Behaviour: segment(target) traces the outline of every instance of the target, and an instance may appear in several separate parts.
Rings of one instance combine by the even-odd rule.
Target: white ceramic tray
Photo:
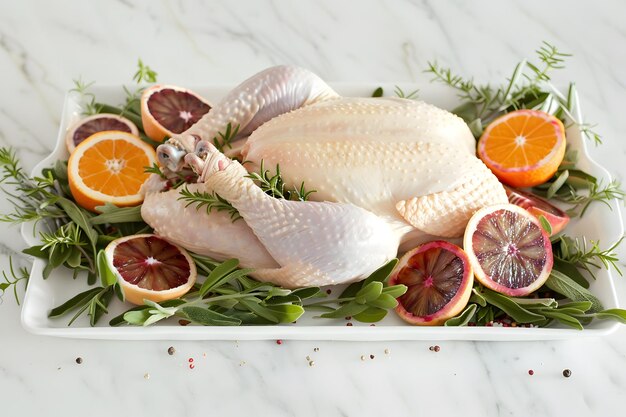
[[[76,338],[140,340],[144,339],[213,340],[248,340],[271,339],[328,340],[485,340],[500,341],[562,339],[586,336],[602,336],[612,332],[620,325],[615,322],[596,320],[582,331],[565,328],[444,327],[416,327],[405,324],[391,311],[383,321],[373,326],[354,322],[352,326],[346,326],[346,320],[317,319],[306,315],[295,324],[266,326],[218,327],[180,326],[175,320],[150,327],[108,327],[108,320],[130,307],[114,299],[111,303],[109,315],[102,318],[97,327],[90,327],[86,317],[77,320],[71,327],[66,326],[69,318],[48,319],[48,311],[87,288],[86,279],[73,280],[71,271],[61,268],[53,272],[47,280],[42,279],[43,260],[35,259],[21,316],[23,325],[29,332],[45,335]],[[604,248],[617,241],[624,233],[619,204],[613,200],[610,208],[601,204],[593,204],[582,219],[572,222],[567,231],[570,236],[584,236],[589,239],[600,240]],[[53,152],[35,167],[34,173],[40,173],[43,168],[51,166],[58,160],[68,158],[64,142],[64,134],[68,126],[80,117],[81,106],[80,97],[72,92],[66,96],[57,143]],[[570,128],[567,132],[569,145],[580,152],[580,167],[606,182],[610,181],[609,173],[588,157],[587,146],[577,128]],[[602,270],[597,272],[597,281],[591,283],[590,289],[603,303],[606,309],[618,307],[618,299],[610,271]],[[456,102],[455,94],[447,88],[428,84],[420,87],[419,95],[421,99],[444,108],[453,108]],[[124,94],[120,86],[92,88],[99,101],[115,104],[123,102]],[[366,85],[332,84],[339,93],[346,96],[369,96],[378,83]],[[216,103],[232,86],[195,87],[194,90]],[[22,226],[22,234],[28,246],[40,244],[31,224]],[[391,94],[394,86],[382,84],[386,92]],[[412,91],[415,86],[407,86],[406,91]]]

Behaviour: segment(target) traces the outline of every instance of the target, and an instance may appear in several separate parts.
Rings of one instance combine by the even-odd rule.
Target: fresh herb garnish
[[[208,215],[212,210],[228,212],[232,221],[234,222],[242,218],[237,209],[232,206],[229,202],[214,192],[209,193],[205,191],[197,191],[191,192],[187,187],[183,187],[180,191],[181,196],[177,199],[188,203],[184,206],[186,207],[195,203],[197,211],[204,206]]]
[[[138,65],[137,63],[138,68],[136,72],[133,76],[133,80],[138,84],[143,83],[141,82],[153,83],[157,82],[157,76],[158,74],[147,65],[145,65],[141,59],[138,59]]]
[[[18,294],[18,282],[24,282],[25,286],[27,285],[29,277],[29,270],[25,267],[21,267],[16,271],[13,265],[13,261],[11,257],[9,257],[9,267],[10,277],[6,275],[6,271],[1,271],[5,282],[0,283],[0,299],[4,295],[7,289],[13,286],[13,291],[15,299],[17,304],[20,305],[20,302]]]
[[[619,261],[615,252],[617,248],[623,241],[624,237],[620,238],[617,242],[607,249],[601,249],[598,241],[590,240],[589,244],[586,238],[572,238],[566,235],[561,235],[553,241],[553,253],[555,260],[572,265],[578,269],[586,271],[595,279],[594,270],[603,268],[608,269],[612,267],[621,277],[622,273],[617,263]],[[566,270],[562,272],[567,274]],[[557,262],[556,268],[559,267]]]
[[[306,190],[303,181],[298,189],[296,186],[293,190],[285,190],[285,185],[280,170],[280,166],[276,164],[276,173],[272,176],[269,170],[265,169],[264,161],[262,159],[260,166],[259,173],[253,172],[246,176],[252,179],[265,193],[275,198],[281,199],[301,201],[307,201],[310,195],[317,190]]]
[[[229,121],[224,132],[218,132],[218,136],[213,138],[213,144],[219,151],[223,153],[227,148],[233,148],[231,143],[237,135],[239,131],[239,124],[233,128],[231,123]]]

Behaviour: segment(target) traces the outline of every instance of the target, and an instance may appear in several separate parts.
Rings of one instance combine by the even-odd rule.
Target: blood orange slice
[[[564,229],[569,222],[570,218],[564,211],[554,206],[546,200],[539,197],[533,194],[510,188],[505,186],[505,189],[510,203],[517,205],[525,209],[538,219],[542,216],[549,222],[551,229],[551,235],[555,235]]]
[[[138,135],[138,129],[136,125],[129,120],[121,116],[113,114],[103,113],[90,116],[80,120],[71,126],[66,133],[65,141],[69,152],[72,153],[76,146],[95,133],[112,130],[130,133],[134,135]]]
[[[155,235],[146,234],[123,237],[115,240],[108,245],[105,250],[106,259],[109,267],[117,276],[119,285],[123,288],[126,300],[134,304],[141,305],[144,299],[159,302],[180,297],[188,292],[193,286],[196,280],[197,274],[195,263],[186,250]]]
[[[408,287],[406,293],[398,298],[398,305],[396,311],[402,319],[412,324],[421,325],[439,325],[460,313],[467,304],[471,293],[473,282],[473,274],[471,265],[467,255],[460,247],[444,241],[434,241],[422,245],[406,253],[400,260],[390,278],[390,285],[403,284]]]
[[[147,136],[156,141],[162,141],[167,138],[185,131],[201,119],[204,114],[208,113],[211,107],[207,101],[192,91],[172,85],[156,85],[144,90],[141,99],[141,113],[144,130]]]
[[[464,247],[473,266],[476,278],[485,286],[495,291],[511,296],[525,296],[536,290],[544,284],[550,274],[553,264],[553,255],[549,236],[534,216],[522,208],[512,204],[501,204],[483,208],[475,213],[468,223],[464,237]]]

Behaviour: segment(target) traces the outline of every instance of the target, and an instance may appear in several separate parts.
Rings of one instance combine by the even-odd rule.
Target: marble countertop
[[[605,142],[590,154],[620,180],[626,177],[623,102],[626,96],[625,3],[617,0],[598,3],[562,0],[546,2],[508,1],[298,1],[214,2],[188,1],[29,1],[0,2],[0,144],[14,146],[28,170],[51,151],[56,137],[63,97],[75,77],[116,85],[129,81],[139,56],[159,72],[159,80],[184,85],[236,83],[263,68],[284,62],[304,66],[330,81],[427,83],[423,70],[433,58],[481,81],[502,80],[522,57],[531,55],[544,39],[574,55],[554,82],[576,81],[587,118],[597,124]],[[59,339],[29,335],[19,324],[20,309],[9,293],[0,302],[0,414],[5,416],[108,415],[419,415],[423,414],[485,416],[622,416],[626,389],[626,325],[606,338],[548,342],[382,342],[370,343],[291,341],[234,342],[154,341],[130,342]],[[28,259],[18,254],[23,246],[17,228],[1,225],[0,266],[6,271],[10,255],[18,265],[28,265]],[[626,279],[617,277],[621,305],[626,305]],[[561,376],[565,367],[572,370],[571,378]],[[442,347],[438,353],[428,350],[434,343]],[[8,203],[0,202],[1,212],[8,212]],[[195,368],[190,370],[187,359],[194,358]],[[310,356],[316,363],[312,368],[305,357]],[[618,252],[626,260],[624,246]],[[177,352],[167,355],[171,345]]]

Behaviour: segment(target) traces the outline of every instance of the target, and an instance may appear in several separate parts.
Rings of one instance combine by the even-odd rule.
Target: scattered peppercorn
[[[563,372],[563,376],[567,378],[569,378],[570,377],[572,373],[570,369],[564,369]]]
[[[390,354],[390,350],[388,348],[384,350],[384,352],[386,355]]]
[[[191,322],[187,320],[182,319],[178,321],[179,325],[184,326],[186,326],[191,323]]]
[[[534,376],[534,370],[530,369],[529,371],[528,369],[528,374],[532,376],[533,374]]]
[[[167,351],[169,355],[174,355],[175,351],[175,348],[172,346],[170,346]]]
[[[346,315],[345,320],[350,320],[353,318],[351,316],[347,316]]]
[[[83,359],[81,357],[77,357],[75,361],[76,361],[77,364],[81,364],[83,363]]]
[[[374,359],[376,357],[372,354],[368,355],[370,356],[370,359]]]
[[[276,344],[281,345],[283,343],[281,339],[277,339],[279,340],[276,340]]]
[[[350,322],[349,322],[345,324],[347,325],[345,326],[352,326],[354,325]]]
[[[366,358],[365,355],[361,355],[360,359],[362,360],[360,361],[365,361]]]
[[[315,365],[315,362],[311,360],[310,362],[309,360],[309,366],[312,367]]]
[[[313,352],[318,352],[319,350],[318,346],[317,348],[316,346],[313,350],[315,351]]]
[[[440,350],[440,346],[436,345],[434,347],[434,351],[437,352],[441,351]]]
[[[330,290],[332,289],[328,289],[327,288],[326,293],[330,295],[332,291]]]

